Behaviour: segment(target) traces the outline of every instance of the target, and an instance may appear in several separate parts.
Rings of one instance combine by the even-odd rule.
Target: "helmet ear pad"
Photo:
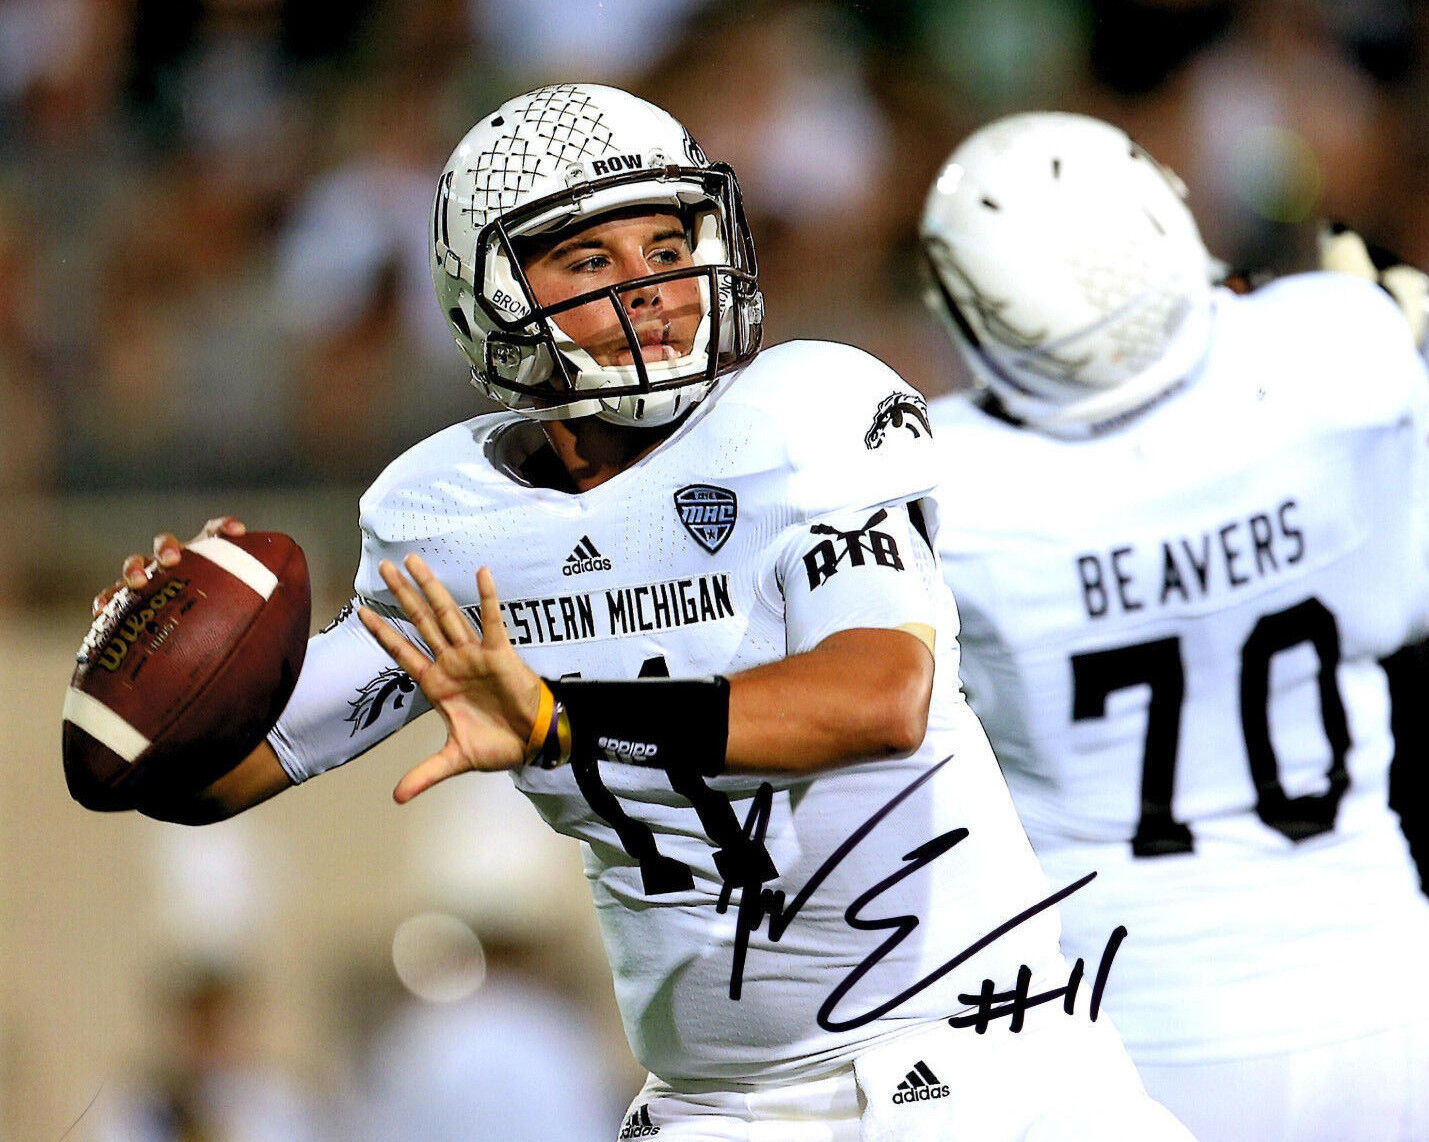
[[[1081,115],[1032,113],[1008,117],[977,131],[954,151],[928,194],[920,231],[926,262],[925,299],[948,326],[975,375],[996,393],[1012,415],[1047,431],[1081,434],[1131,414],[1179,386],[1201,361],[1210,343],[1213,265],[1184,200],[1184,184],[1116,128]]]

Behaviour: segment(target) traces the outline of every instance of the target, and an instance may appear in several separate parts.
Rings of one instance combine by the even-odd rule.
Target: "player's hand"
[[[415,681],[446,723],[448,738],[442,749],[408,771],[394,789],[394,799],[402,804],[443,779],[468,771],[512,770],[524,762],[529,735],[539,710],[540,680],[512,648],[502,621],[494,579],[487,567],[477,573],[482,631],[478,632],[420,556],[411,555],[404,561],[410,580],[389,560],[379,566],[380,574],[429,648],[425,651],[368,607],[359,608],[359,618],[393,659]]]
[[[1317,236],[1320,265],[1322,269],[1351,274],[1375,282],[1393,298],[1405,314],[1416,346],[1422,349],[1429,333],[1429,275],[1399,258],[1382,247],[1367,243],[1359,234],[1340,223],[1330,222],[1321,224]]]
[[[130,554],[121,565],[120,578],[99,592],[92,601],[92,614],[97,615],[117,592],[126,587],[136,590],[143,587],[157,567],[169,567],[178,562],[182,546],[173,534],[165,533],[154,537],[151,557],[136,553]],[[209,520],[189,544],[218,535],[240,536],[246,533],[246,526],[234,517],[223,516]]]

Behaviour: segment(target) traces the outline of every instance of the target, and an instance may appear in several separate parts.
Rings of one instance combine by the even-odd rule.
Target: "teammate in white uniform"
[[[611,88],[563,84],[513,99],[482,120],[458,146],[439,182],[431,234],[436,291],[480,387],[511,410],[450,427],[399,457],[364,496],[356,604],[312,640],[295,695],[266,745],[198,798],[145,810],[190,821],[223,816],[353,758],[433,705],[448,723],[448,744],[398,783],[398,802],[466,769],[507,769],[552,827],[580,839],[631,1047],[652,1074],[620,1134],[687,1139],[1186,1139],[1184,1128],[1147,1097],[1099,1004],[1111,955],[1070,966],[1057,951],[1056,889],[1040,872],[980,727],[958,691],[955,607],[935,564],[935,464],[923,399],[877,360],[843,345],[795,342],[757,354],[763,308],[734,174],[706,159],[682,127],[662,111]],[[171,535],[157,544],[162,562],[178,551]]]
[[[1035,112],[998,121],[976,132],[951,155],[929,194],[921,226],[930,298],[983,385],[932,405],[946,495],[938,545],[960,612],[966,693],[988,732],[1033,845],[1054,884],[1096,869],[1097,880],[1063,904],[1066,954],[1093,955],[1114,924],[1128,928],[1105,999],[1149,1090],[1206,1142],[1383,1142],[1429,1138],[1429,914],[1385,794],[1392,744],[1383,657],[1425,632],[1429,384],[1401,313],[1373,284],[1335,273],[1294,275],[1243,297],[1210,287],[1210,261],[1174,177],[1115,128],[1080,116]]]

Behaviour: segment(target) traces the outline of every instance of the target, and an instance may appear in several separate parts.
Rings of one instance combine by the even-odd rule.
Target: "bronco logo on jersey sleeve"
[[[884,442],[888,428],[907,428],[915,438],[932,435],[926,402],[917,393],[895,392],[881,401],[875,413],[872,424],[864,436],[864,443],[868,450],[878,449]]]
[[[384,670],[361,689],[354,699],[348,701],[350,709],[344,720],[352,725],[350,737],[370,728],[389,710],[395,712],[402,710],[408,698],[416,689],[416,683],[399,667],[391,667]]]
[[[733,491],[712,485],[694,484],[680,489],[674,493],[674,502],[681,522],[696,541],[711,554],[717,553],[731,534],[737,519],[737,498]]]

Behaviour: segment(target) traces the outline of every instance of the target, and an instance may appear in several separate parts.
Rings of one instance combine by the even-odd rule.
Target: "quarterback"
[[[883,364],[845,345],[802,342],[760,350],[763,302],[737,180],[666,113],[617,89],[562,84],[515,97],[478,122],[457,147],[438,182],[430,233],[435,292],[478,386],[507,410],[450,427],[401,455],[363,497],[355,603],[312,640],[295,694],[267,742],[237,769],[168,815],[196,822],[228,815],[350,760],[430,708],[446,721],[447,743],[399,781],[397,802],[465,770],[506,770],[552,827],[580,840],[630,1046],[651,1075],[623,1130],[673,1139],[1186,1139],[1184,1128],[1147,1097],[1090,983],[1106,955],[1072,966],[1060,957],[1056,903],[1070,886],[1049,883],[1035,860],[980,726],[959,693],[955,609],[936,566],[936,469],[924,401]],[[380,678],[420,688],[403,704],[354,705]],[[161,563],[179,549],[167,535],[156,547]]]
[[[1099,946],[1113,917],[1129,929],[1105,1001],[1150,1092],[1205,1141],[1390,1142],[1429,1138],[1429,913],[1386,792],[1393,743],[1383,658],[1425,633],[1428,613],[1429,380],[1401,311],[1373,284],[1335,272],[1292,275],[1243,296],[1212,287],[1212,266],[1177,179],[1113,126],[1080,116],[1031,112],[979,129],[952,153],[929,193],[921,227],[931,303],[982,383],[973,392],[933,402],[943,482],[965,494],[945,515],[937,544],[960,610],[965,690],[989,735],[1030,838],[1052,881],[1092,868],[1098,878],[1063,904],[1064,950],[1077,956]]]

